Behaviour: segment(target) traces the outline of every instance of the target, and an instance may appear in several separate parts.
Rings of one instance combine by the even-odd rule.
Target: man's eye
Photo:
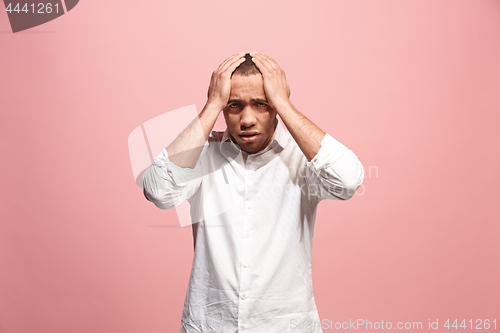
[[[267,107],[267,104],[263,103],[257,103],[257,105],[263,107]]]
[[[240,105],[236,104],[231,104],[227,107],[232,108],[236,108]]]

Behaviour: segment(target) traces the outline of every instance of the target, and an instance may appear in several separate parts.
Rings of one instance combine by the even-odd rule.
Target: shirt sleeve
[[[165,209],[169,209],[174,207],[191,198],[201,186],[204,166],[203,160],[207,152],[208,142],[206,142],[198,160],[194,168],[183,168],[178,166],[169,160],[167,150],[163,149],[148,169],[144,172],[142,180],[143,193],[147,200],[153,202],[158,208]]]
[[[341,143],[328,134],[326,134],[321,143],[320,149],[314,158],[310,161],[306,163],[308,173],[306,175],[309,193],[319,201],[326,199],[346,200],[352,197],[356,191],[362,184],[364,177],[364,171],[361,163],[355,154]]]

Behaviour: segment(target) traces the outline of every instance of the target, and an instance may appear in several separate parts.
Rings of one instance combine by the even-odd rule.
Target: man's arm
[[[317,154],[321,146],[321,143],[326,133],[319,128],[296,109],[289,100],[290,90],[284,72],[273,59],[269,58],[267,55],[256,52],[251,52],[252,59],[261,72],[264,80],[264,88],[268,101],[278,113],[292,136],[297,143],[309,162]]]
[[[231,84],[230,80],[232,72],[244,61],[244,52],[240,52],[225,60],[212,74],[211,80],[207,95],[207,103],[201,112],[176,138],[172,143],[157,156],[152,164],[143,174],[143,193],[146,198],[160,208],[167,209],[174,207],[193,196],[201,184],[203,169],[199,160],[204,147],[218,116],[226,105],[230,95]]]
[[[233,71],[245,60],[244,56],[245,52],[239,52],[224,61],[212,74],[211,80],[207,95],[207,103],[197,118],[193,120],[166,149],[171,162],[182,168],[194,168],[203,148],[205,141],[207,140],[220,113],[226,106],[229,99],[231,86],[230,78]]]
[[[311,121],[302,114],[289,102],[287,103],[277,104],[275,108],[292,136],[306,157],[308,161],[311,161],[317,154],[321,146],[321,143],[327,133],[323,131]]]
[[[349,199],[360,186],[364,177],[364,173],[362,165],[354,153],[322,130],[297,110],[289,100],[290,89],[284,72],[275,61],[266,55],[256,52],[252,52],[252,59],[262,73],[265,92],[269,103],[277,112],[307,159],[310,171],[306,176],[311,192],[316,191],[312,194],[319,199],[339,199],[344,200]],[[318,185],[315,190],[314,185]]]

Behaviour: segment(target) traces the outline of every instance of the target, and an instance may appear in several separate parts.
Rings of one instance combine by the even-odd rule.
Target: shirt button
[[[248,297],[247,296],[246,294],[242,294],[241,296],[242,300],[244,300]]]
[[[245,330],[246,329],[246,325],[243,324],[239,327],[241,327],[241,330]]]
[[[248,263],[244,263],[243,266],[245,268],[249,267],[248,266]]]

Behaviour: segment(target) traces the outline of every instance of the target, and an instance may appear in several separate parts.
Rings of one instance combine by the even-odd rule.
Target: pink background
[[[350,1],[159,1],[137,2],[82,0],[71,12],[49,23],[12,35],[6,13],[0,11],[0,119],[1,133],[0,329],[1,333],[178,332],[193,252],[191,228],[179,228],[174,210],[160,210],[145,199],[133,179],[126,140],[133,129],[155,116],[192,104],[202,109],[211,73],[224,59],[238,51],[260,51],[273,57],[284,69],[290,84],[292,103],[311,120],[355,152],[365,167],[366,180],[355,196],[347,202],[323,201],[318,208],[313,251],[313,272],[315,296],[321,318],[341,322],[363,318],[372,322],[423,322],[425,332],[429,321],[439,320],[440,331],[446,319],[487,319],[500,321],[499,211],[500,11],[499,0],[435,1],[384,0]],[[222,116],[215,129],[225,129]]]

